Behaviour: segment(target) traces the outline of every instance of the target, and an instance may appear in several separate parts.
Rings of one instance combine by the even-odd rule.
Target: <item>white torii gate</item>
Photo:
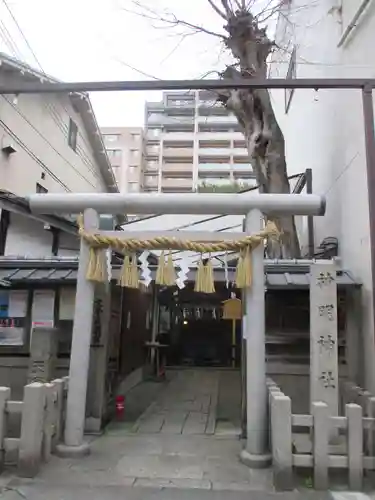
[[[108,234],[104,231],[98,231],[99,214],[118,214],[122,213],[157,214],[245,215],[245,234],[257,234],[262,228],[262,215],[325,215],[325,197],[309,194],[253,194],[237,196],[236,194],[108,194],[31,194],[28,198],[31,211],[35,213],[52,214],[84,213],[84,226],[86,231]],[[246,340],[247,414],[247,440],[245,449],[241,453],[242,460],[250,466],[258,468],[268,466],[271,459],[267,448],[268,430],[265,350],[265,303],[264,280],[264,245],[260,245],[251,252],[252,264],[252,286],[245,290],[245,309],[248,320],[243,325]],[[82,238],[81,242],[76,294],[76,303],[80,306],[75,308],[69,375],[69,385],[64,443],[59,445],[58,450],[61,456],[82,456],[89,453],[89,446],[83,439],[94,295],[94,284],[86,279],[86,270],[89,259],[89,246]],[[225,232],[216,233],[198,231],[187,235],[180,231],[177,238],[201,241],[231,240],[243,237],[244,233]],[[155,236],[176,236],[176,233],[155,231]],[[116,233],[117,237],[128,239],[130,234],[125,231]],[[142,238],[142,232],[138,232],[138,238]]]

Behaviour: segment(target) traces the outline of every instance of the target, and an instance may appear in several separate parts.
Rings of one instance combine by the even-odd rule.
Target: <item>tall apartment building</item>
[[[143,151],[143,129],[139,127],[105,127],[101,129],[105,146],[112,168],[114,172],[120,193],[137,192],[142,191]]]
[[[205,91],[189,91],[187,92],[164,92],[162,102],[147,102],[145,113],[145,158],[143,187],[146,192],[185,192],[210,190],[214,186],[221,186],[222,190],[237,185],[243,187],[254,185],[255,181],[244,140],[236,120],[216,99],[214,93]]]

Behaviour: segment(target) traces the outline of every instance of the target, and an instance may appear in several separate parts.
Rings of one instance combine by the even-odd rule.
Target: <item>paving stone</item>
[[[142,433],[159,433],[164,423],[164,415],[160,414],[153,414],[149,416],[146,419],[141,421],[137,432]]]
[[[159,479],[137,479],[134,484],[134,487],[165,488],[174,488],[191,489],[195,489],[210,490],[212,486],[210,481],[206,480],[188,479]]]
[[[204,413],[198,412],[190,412],[187,418],[182,432],[184,435],[191,434],[205,434],[208,419],[208,415]]]
[[[241,429],[238,425],[237,427],[233,422],[227,421],[218,421],[216,422],[215,435],[216,437],[220,436],[225,437],[239,437],[241,434]]]
[[[119,462],[116,469],[118,473],[127,476],[142,478],[186,479],[203,479],[203,472],[201,464],[193,457],[187,457],[176,455],[162,455],[160,456],[144,456],[140,457],[128,456],[123,457]]]
[[[201,408],[201,411],[204,413],[209,413],[211,402],[211,396],[210,394],[206,394],[200,397]]]
[[[239,483],[232,482],[212,481],[212,489],[215,491],[251,491],[255,489],[249,482]]]
[[[179,411],[175,411],[173,412],[168,412],[165,416],[164,424],[162,428],[162,433],[175,434],[181,434],[189,412]]]

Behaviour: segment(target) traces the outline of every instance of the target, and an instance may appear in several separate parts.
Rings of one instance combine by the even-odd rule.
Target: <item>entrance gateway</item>
[[[28,198],[31,211],[35,213],[52,214],[83,214],[83,219],[76,293],[76,302],[80,306],[75,308],[69,377],[69,385],[64,443],[59,445],[60,456],[81,456],[89,453],[89,445],[83,440],[94,295],[94,282],[88,277],[88,268],[92,266],[93,248],[117,247],[124,250],[153,249],[167,250],[171,248],[187,249],[187,245],[199,247],[202,252],[214,251],[215,245],[245,251],[250,257],[251,279],[242,280],[244,299],[244,317],[242,322],[243,336],[246,341],[246,383],[247,439],[245,448],[241,454],[242,461],[252,467],[258,468],[268,466],[271,458],[267,448],[268,429],[265,348],[265,299],[264,276],[264,249],[262,240],[270,235],[263,229],[263,216],[300,215],[325,215],[325,197],[311,194],[253,194],[238,196],[234,194],[116,194],[48,194],[32,194]],[[136,231],[99,231],[99,214],[115,214],[128,213],[143,215],[179,214],[214,215],[241,215],[245,217],[244,232],[210,232]]]

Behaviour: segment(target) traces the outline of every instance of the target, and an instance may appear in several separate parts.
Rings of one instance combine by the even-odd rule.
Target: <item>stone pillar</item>
[[[338,377],[338,357],[337,334],[338,325],[337,318],[337,298],[336,265],[334,261],[317,261],[311,265],[310,272],[310,409],[315,402],[323,402],[328,405],[330,416],[338,415],[339,402]]]
[[[246,320],[242,326],[247,330],[243,333],[246,340],[246,397],[247,419],[247,440],[245,449],[241,452],[241,460],[247,465],[254,468],[260,468],[267,467],[271,461],[271,456],[268,452],[268,429],[269,425],[267,413],[266,365],[265,356],[265,305],[264,246],[261,244],[252,251],[252,286],[244,291],[245,313]],[[251,234],[258,233],[262,228],[262,213],[255,208],[247,215],[245,225],[246,233]]]
[[[42,458],[43,431],[46,395],[46,390],[44,385],[38,382],[35,382],[24,387],[24,392],[23,407],[20,439],[19,443],[18,474],[22,477],[33,477],[38,473]]]
[[[361,350],[363,350],[363,344],[362,333],[361,296],[362,290],[358,289],[355,289],[348,292],[347,296],[346,311],[346,323],[345,327],[346,345],[346,359],[348,370],[348,379],[358,385],[363,386],[363,370],[364,364]]]
[[[94,293],[95,285],[86,279],[86,273],[89,260],[89,246],[81,239],[76,292],[76,304],[74,316],[69,375],[69,382],[64,439],[64,443],[58,445],[56,451],[61,456],[82,456],[89,453],[89,446],[83,439],[85,416],[87,386],[93,316]],[[97,212],[92,209],[86,209],[84,213],[84,226],[86,231],[94,231],[98,229],[99,221]]]
[[[27,383],[38,382],[44,383],[50,381],[54,378],[56,363],[58,333],[57,329],[49,327],[35,327],[32,332],[32,336],[30,350],[30,356]]]
[[[102,422],[102,418],[105,411],[106,396],[105,392],[108,364],[107,360],[109,331],[111,312],[111,285],[109,282],[97,284],[95,288],[95,296],[93,326],[92,338],[90,352],[90,359],[88,389],[85,431],[95,434],[101,432]]]

